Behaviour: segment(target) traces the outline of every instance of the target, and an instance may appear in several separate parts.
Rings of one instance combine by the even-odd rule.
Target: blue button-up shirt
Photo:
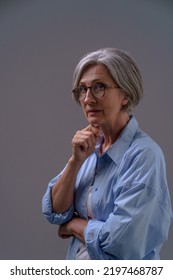
[[[139,129],[138,124],[135,118],[131,117],[130,121],[123,130],[116,142],[101,156],[98,155],[99,143],[97,144],[95,152],[88,157],[80,169],[77,176],[75,186],[75,195],[74,204],[66,212],[58,214],[52,211],[51,196],[51,189],[61,174],[55,177],[49,184],[46,192],[43,198],[42,206],[43,212],[49,222],[59,225],[70,220],[76,211],[81,218],[88,219],[87,210],[86,206],[87,202],[88,190],[92,185],[90,205],[93,217],[89,219],[84,234],[85,242],[90,259],[159,259],[159,253],[162,246],[168,237],[168,233],[172,218],[172,212],[169,191],[167,185],[165,163],[163,154],[159,146],[145,133]],[[75,259],[76,254],[81,244],[77,238],[73,237],[67,254],[67,259]]]

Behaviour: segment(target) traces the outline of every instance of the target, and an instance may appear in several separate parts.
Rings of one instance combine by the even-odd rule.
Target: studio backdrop
[[[166,0],[60,0],[1,0],[0,5],[0,171],[0,259],[65,259],[68,241],[61,240],[57,235],[58,227],[47,222],[41,213],[41,201],[49,180],[62,170],[71,152],[71,139],[75,132],[86,125],[81,109],[71,98],[71,86],[74,67],[83,54],[104,47],[116,47],[127,51],[135,58],[142,72],[144,84],[144,98],[134,113],[142,129],[150,135],[161,147],[165,155],[170,193],[173,198],[173,144],[172,112],[173,96],[172,92],[173,84],[172,74],[173,56],[173,2]],[[171,227],[168,240],[161,252],[161,259],[173,259],[173,228]]]

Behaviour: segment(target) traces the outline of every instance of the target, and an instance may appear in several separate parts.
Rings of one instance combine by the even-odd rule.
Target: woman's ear
[[[125,95],[122,100],[122,104],[123,106],[128,104],[129,101],[127,97]]]

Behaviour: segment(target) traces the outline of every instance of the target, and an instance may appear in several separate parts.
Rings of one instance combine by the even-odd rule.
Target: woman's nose
[[[95,101],[96,100],[91,91],[91,88],[88,88],[84,99],[83,101],[88,102]]]

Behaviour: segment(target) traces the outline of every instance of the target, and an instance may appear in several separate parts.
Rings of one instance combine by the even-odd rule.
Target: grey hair
[[[73,78],[73,88],[76,88],[79,84],[81,77],[83,73],[87,67],[96,65],[101,64],[105,66],[108,70],[112,78],[118,86],[126,95],[129,101],[127,105],[123,109],[129,112],[138,104],[140,100],[143,95],[143,86],[142,77],[138,66],[134,60],[130,56],[127,52],[120,50],[116,48],[103,48],[96,51],[89,53],[82,57],[82,58],[77,65],[74,71]],[[79,102],[78,100],[75,101]]]

